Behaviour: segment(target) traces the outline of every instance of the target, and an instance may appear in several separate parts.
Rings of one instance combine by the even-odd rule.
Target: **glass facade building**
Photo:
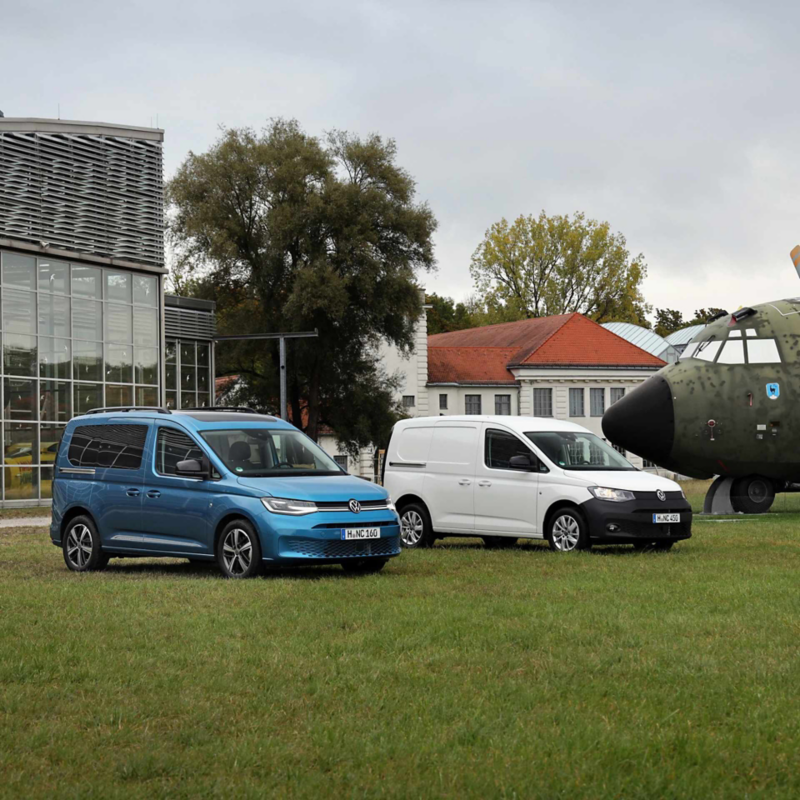
[[[161,341],[159,276],[0,250],[0,338],[3,354],[0,372],[2,379],[2,501],[47,499],[51,498],[52,465],[61,430],[70,417],[100,406],[160,405]]]

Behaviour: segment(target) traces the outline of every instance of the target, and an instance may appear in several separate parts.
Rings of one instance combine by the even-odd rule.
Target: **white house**
[[[519,321],[428,336],[426,313],[422,314],[417,324],[414,351],[405,358],[394,347],[384,346],[382,353],[387,372],[401,375],[399,398],[409,416],[461,414],[500,414],[541,416],[572,420],[602,436],[601,419],[606,407],[666,365],[664,361],[578,313]],[[379,459],[374,451],[364,451],[357,460],[340,453],[334,435],[324,435],[319,442],[354,474],[374,480]],[[631,461],[641,466],[641,460],[631,455]]]

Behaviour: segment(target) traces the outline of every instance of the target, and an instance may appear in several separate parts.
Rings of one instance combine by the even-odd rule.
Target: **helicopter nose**
[[[602,427],[604,434],[612,443],[645,459],[657,463],[663,463],[668,457],[673,447],[674,435],[674,412],[671,388],[666,379],[657,375],[650,378],[611,406],[605,413],[602,419]]]

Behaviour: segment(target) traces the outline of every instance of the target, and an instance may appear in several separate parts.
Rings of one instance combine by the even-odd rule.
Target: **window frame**
[[[586,418],[585,387],[569,387],[568,394],[569,418]],[[578,392],[580,397],[580,414],[573,414],[572,401],[573,397],[578,396]]]
[[[534,387],[532,399],[533,415],[535,417],[547,419],[554,419],[553,387]],[[549,393],[544,396],[549,396],[549,414],[543,414],[537,413],[537,392],[542,393]]]
[[[549,470],[538,455],[527,442],[523,440],[511,431],[490,427],[486,427],[484,432],[483,445],[484,449],[483,454],[483,464],[486,469],[495,471],[510,472],[516,474],[538,474],[549,472]],[[533,461],[530,470],[514,469],[510,467],[504,467],[492,466],[489,462],[489,448],[488,446],[490,434],[497,434],[511,438],[517,441],[530,455]]]
[[[153,473],[160,478],[174,479],[179,480],[201,481],[208,480],[218,481],[222,479],[222,476],[206,450],[187,430],[178,426],[166,423],[159,422],[154,433],[152,452],[152,465]],[[208,461],[210,469],[209,476],[205,478],[186,475],[186,476],[161,472],[158,468],[158,441],[162,430],[176,431],[188,437],[200,451]]]
[[[71,430],[69,444],[65,456],[67,463],[66,469],[115,470],[122,470],[128,472],[141,472],[144,466],[149,433],[153,425],[148,420],[137,420],[135,421],[119,421],[103,423],[85,423],[77,425]],[[144,437],[141,447],[141,456],[137,466],[121,466],[114,463],[110,465],[73,463],[70,453],[74,444],[74,438],[77,432],[84,428],[99,428],[118,427],[122,426],[144,428]],[[97,438],[93,435],[89,443],[97,442]],[[89,446],[83,448],[82,455]],[[125,450],[117,454],[117,459]]]
[[[602,418],[602,417],[607,409],[606,402],[606,391],[605,387],[590,387],[590,412],[589,417],[597,419]],[[601,393],[602,401],[602,409],[599,414],[595,414],[593,406],[592,399],[598,392]]]
[[[512,416],[512,400],[510,392],[509,394],[494,394],[495,408],[495,415],[500,416]],[[507,405],[508,409],[507,413],[503,411],[499,410],[499,401],[504,401],[507,400]]]
[[[465,415],[476,416],[482,415],[482,394],[464,394],[465,408]],[[468,410],[469,402],[472,401],[474,402],[477,398],[478,411],[472,411]]]
[[[439,393],[439,411],[445,410],[449,410],[448,406],[449,400],[449,395],[446,393]]]

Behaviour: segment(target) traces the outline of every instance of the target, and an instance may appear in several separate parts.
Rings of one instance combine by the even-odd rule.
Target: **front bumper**
[[[263,559],[267,561],[291,564],[309,564],[340,563],[344,561],[367,559],[386,559],[395,557],[401,553],[399,521],[397,515],[384,512],[368,512],[357,515],[318,513],[302,517],[296,517],[267,514],[259,518]],[[342,528],[380,528],[380,537],[375,539],[357,540],[342,540]]]
[[[581,505],[588,523],[590,539],[594,542],[619,543],[632,543],[638,541],[676,541],[691,538],[692,512],[689,504],[684,498],[676,499],[670,498],[665,502],[654,501],[649,498],[638,498],[632,501],[617,503],[592,498]],[[653,514],[676,513],[680,515],[680,523],[653,523]]]

